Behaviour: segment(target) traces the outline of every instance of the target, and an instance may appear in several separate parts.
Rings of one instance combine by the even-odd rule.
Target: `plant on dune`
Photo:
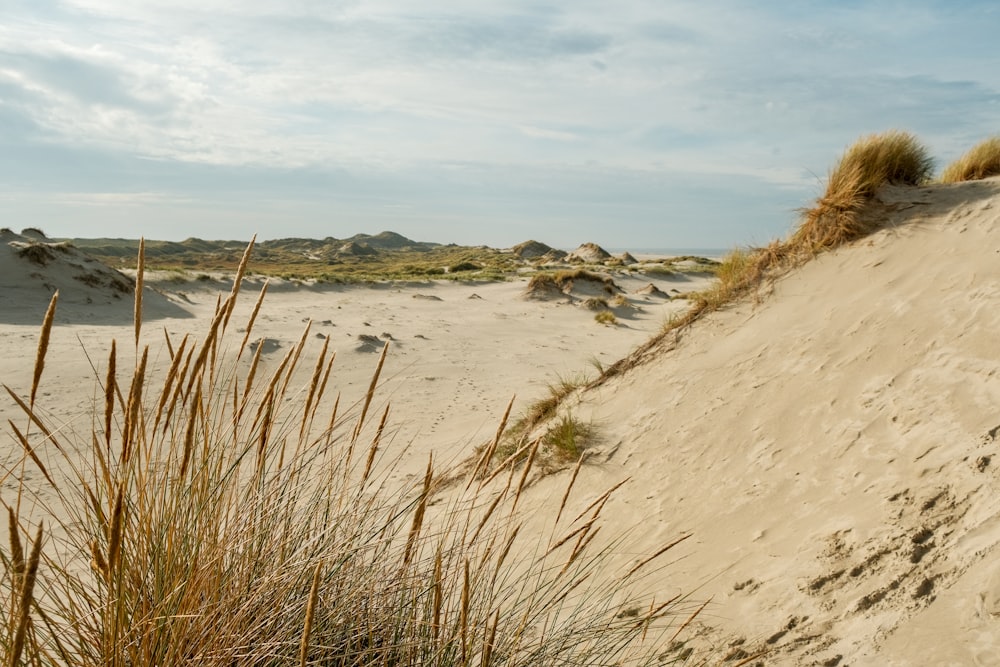
[[[1000,136],[994,136],[983,141],[975,146],[962,156],[945,168],[940,179],[942,183],[954,183],[964,181],[984,179],[991,176],[1000,175]]]
[[[4,384],[7,394],[23,410],[24,425],[8,422],[17,451],[0,460],[1,493],[8,510],[9,548],[0,550],[0,652],[8,665],[536,665],[612,665],[633,657],[642,665],[656,662],[664,647],[643,639],[660,636],[679,612],[691,613],[683,598],[652,602],[639,617],[621,617],[622,594],[641,581],[643,562],[599,589],[584,583],[605,566],[611,551],[590,549],[608,492],[572,519],[562,517],[576,477],[571,480],[547,535],[527,531],[518,508],[539,444],[527,444],[506,463],[482,474],[502,435],[503,427],[461,488],[435,498],[440,486],[431,462],[415,486],[389,484],[393,467],[385,458],[389,407],[373,411],[373,399],[388,346],[384,347],[366,395],[348,411],[330,390],[334,357],[325,339],[313,365],[304,362],[309,329],[273,368],[247,345],[267,288],[263,287],[243,332],[234,334],[229,325],[249,253],[248,247],[229,297],[221,301],[203,339],[166,337],[167,367],[157,368],[155,351],[142,344],[142,250],[135,290],[134,352],[121,353],[113,340],[100,381],[88,434],[49,424],[38,399],[57,300],[54,296],[43,323],[30,391],[25,397]]]
[[[555,458],[562,462],[578,460],[583,454],[584,449],[593,437],[593,426],[575,418],[569,414],[565,414],[555,424],[546,431],[542,438],[542,443],[552,451]]]
[[[933,171],[933,161],[925,147],[911,134],[896,130],[892,130],[879,134],[872,134],[857,141],[846,151],[830,174],[826,190],[813,208],[805,210],[802,222],[789,242],[801,250],[812,251],[835,247],[865,235],[873,229],[861,214],[880,188],[886,184],[918,185],[928,180]]]
[[[607,325],[614,325],[618,323],[617,318],[613,312],[609,310],[603,310],[595,314],[594,318],[597,323]]]

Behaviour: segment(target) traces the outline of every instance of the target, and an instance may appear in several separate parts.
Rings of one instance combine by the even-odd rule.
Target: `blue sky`
[[[862,135],[897,127],[916,133],[942,165],[986,137],[1000,133],[1000,69],[995,65],[1000,6],[991,2],[732,1],[579,0],[559,2],[476,0],[3,0],[0,11],[0,226],[39,226],[50,235],[228,239],[345,236],[391,230],[419,240],[504,247],[531,238],[566,248],[588,240],[612,247],[725,247],[763,243],[788,232],[796,211],[817,196],[827,171],[847,145]]]

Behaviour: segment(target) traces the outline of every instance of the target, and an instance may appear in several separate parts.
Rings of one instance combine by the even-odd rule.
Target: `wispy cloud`
[[[984,58],[1000,25],[1000,15],[991,3],[848,3],[814,0],[789,6],[626,0],[613,6],[593,0],[569,3],[429,0],[418,5],[400,0],[48,0],[12,0],[0,9],[0,123],[0,183],[20,193],[18,208],[25,215],[72,216],[70,201],[43,203],[44,192],[91,192],[104,208],[141,206],[178,211],[166,235],[236,215],[274,226],[275,233],[320,229],[333,210],[350,224],[422,229],[447,241],[472,229],[487,242],[514,243],[522,228],[552,230],[551,242],[571,244],[600,232],[613,220],[616,233],[657,245],[706,245],[707,239],[738,241],[782,232],[841,149],[858,135],[897,126],[917,132],[945,159],[994,131],[1000,96],[1000,73]],[[295,210],[294,222],[271,223],[269,214],[246,212],[255,199],[259,210]],[[159,200],[128,193],[164,193]]]

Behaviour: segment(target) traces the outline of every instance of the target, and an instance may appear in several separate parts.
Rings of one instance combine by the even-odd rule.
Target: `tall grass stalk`
[[[415,487],[393,482],[391,457],[385,456],[387,405],[379,421],[367,421],[385,355],[380,359],[369,390],[351,410],[340,410],[340,395],[327,396],[333,358],[325,346],[302,389],[293,383],[306,337],[268,372],[258,350],[250,363],[239,364],[249,338],[228,329],[239,286],[238,278],[201,339],[186,337],[172,346],[166,368],[156,368],[156,355],[137,338],[135,365],[119,363],[114,341],[96,395],[89,434],[77,435],[46,420],[44,407],[35,402],[53,317],[47,314],[28,398],[3,385],[37,431],[14,430],[21,449],[0,460],[7,483],[0,492],[9,514],[9,547],[0,549],[1,652],[8,665],[132,666],[219,665],[605,665],[658,663],[666,648],[663,642],[697,606],[679,599],[635,617],[618,613],[643,574],[634,568],[616,577],[605,572],[613,552],[592,548],[608,492],[571,521],[562,517],[571,497],[568,487],[546,533],[524,530],[526,518],[518,509],[536,442],[515,484],[515,455],[489,475],[443,489],[431,461]],[[122,367],[132,367],[131,377],[118,377]],[[29,550],[21,537],[35,532]],[[134,332],[142,333],[138,309]]]

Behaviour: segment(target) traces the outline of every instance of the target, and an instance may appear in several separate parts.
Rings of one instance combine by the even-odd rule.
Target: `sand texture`
[[[609,512],[641,527],[625,551],[643,554],[680,535],[691,534],[662,573],[662,593],[687,592],[712,601],[703,620],[703,640],[733,661],[764,652],[763,664],[878,665],[1000,665],[1000,457],[1000,180],[986,182],[884,191],[888,226],[862,242],[821,256],[777,282],[772,293],[713,314],[664,344],[647,362],[584,396],[573,412],[603,425],[606,455],[584,470],[584,483],[594,494],[626,476],[632,479],[612,501]],[[541,500],[554,484],[543,483],[536,490]]]

